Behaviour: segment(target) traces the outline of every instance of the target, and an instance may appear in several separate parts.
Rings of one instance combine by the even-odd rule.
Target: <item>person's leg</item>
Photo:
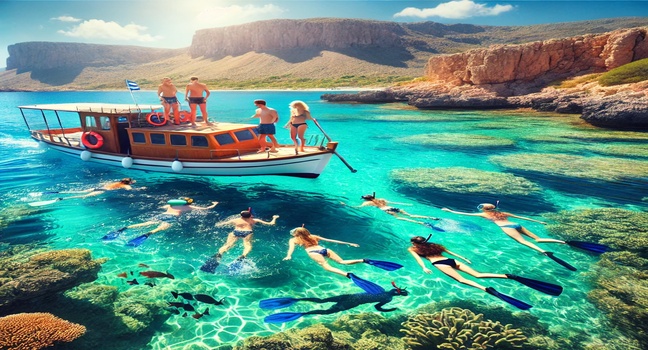
[[[171,105],[172,111],[173,109],[174,121],[177,126],[178,125],[180,124],[179,105],[179,103],[174,103]]]
[[[437,264],[439,265],[433,265],[442,272],[459,282],[479,289],[485,292],[487,288],[473,281],[466,279],[454,270],[454,268],[448,265]]]
[[[218,250],[218,255],[221,255],[227,251],[232,248],[235,243],[237,239],[237,237],[232,233],[231,232],[228,236],[226,243]]]
[[[152,234],[157,233],[157,232],[165,230],[172,226],[170,225],[172,224],[165,222],[161,222],[158,227],[157,227],[153,230],[147,233]]]
[[[163,100],[164,113],[164,117],[166,122],[167,122],[170,120],[170,116],[171,106],[170,104],[164,101]]]
[[[148,226],[159,223],[159,221],[151,220],[152,221],[147,221],[142,223],[130,225],[126,227],[129,229],[132,228],[136,228]]]
[[[500,227],[502,231],[515,240],[519,243],[531,248],[542,253],[545,253],[545,251],[539,247],[532,243],[525,240],[517,229],[504,227]]]
[[[271,146],[270,152],[279,152],[275,149],[280,146],[279,145],[274,135],[273,134],[269,134],[268,136],[270,139],[272,143],[272,148]]]
[[[301,142],[300,147],[300,151],[304,152],[305,140],[305,135],[304,137],[307,127],[307,126],[305,123],[304,125],[300,125],[297,130],[298,138],[299,138]]]
[[[201,104],[200,105],[201,114],[203,118],[203,122],[207,125],[211,125],[211,123],[209,122],[207,109],[206,104],[206,102],[205,102]],[[195,121],[195,118],[194,119]]]
[[[252,248],[252,238],[253,234],[251,234],[243,238],[243,243],[244,249],[242,255],[243,258],[247,257],[247,256],[250,252]]]
[[[399,213],[415,218],[436,219],[433,217],[432,217],[420,215],[411,214],[401,209]]]
[[[258,153],[262,153],[266,151],[265,150],[267,146],[266,137],[268,135],[264,134],[260,134],[259,137],[259,142],[260,148],[258,152]]]
[[[348,265],[362,263],[365,261],[363,259],[345,260],[343,259],[333,251],[329,249],[328,250],[328,257],[330,258],[334,261],[340,264]]]
[[[290,126],[290,136],[293,142],[295,147],[295,151],[298,151],[298,147],[299,147],[297,139],[298,133],[298,129],[291,125]]]
[[[195,125],[197,109],[197,105],[195,103],[189,102],[191,117],[190,115],[190,120],[192,125]]]
[[[562,240],[543,238],[541,238],[536,235],[527,229],[523,227],[518,231],[521,233],[533,239],[537,242],[540,243],[557,243],[566,244],[566,242]]]
[[[309,251],[308,255],[311,259],[315,260],[318,264],[326,270],[343,276],[347,278],[347,273],[339,269],[333,267],[328,264],[325,258],[321,254],[315,253],[310,253]]]
[[[479,278],[504,278],[504,279],[508,278],[505,274],[483,273],[481,273],[469,267],[462,263],[457,263],[457,268],[462,271],[467,273],[474,277]]]
[[[64,199],[81,198],[85,198],[99,195],[104,193],[104,191],[92,191],[84,195],[73,196],[62,198]]]

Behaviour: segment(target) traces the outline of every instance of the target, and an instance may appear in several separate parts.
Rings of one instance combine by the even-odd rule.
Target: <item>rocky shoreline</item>
[[[443,86],[423,84],[415,84],[403,87],[394,87],[376,91],[365,91],[354,93],[322,94],[321,99],[332,102],[386,103],[405,102],[409,105],[421,109],[513,109],[530,108],[537,111],[567,114],[581,114],[582,119],[594,126],[624,130],[648,130],[648,82],[610,87],[590,86],[568,89],[546,88],[539,92],[524,95],[504,97],[478,87],[456,88],[449,91]]]

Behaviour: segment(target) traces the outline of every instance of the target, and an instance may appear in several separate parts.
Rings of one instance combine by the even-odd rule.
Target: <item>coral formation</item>
[[[292,330],[267,337],[259,337],[255,336],[244,340],[242,345],[234,347],[235,350],[308,350],[312,349],[317,350],[350,350],[354,348],[351,345],[345,342],[335,339],[330,329],[320,324],[300,330]]]
[[[26,350],[41,349],[54,345],[58,342],[70,342],[78,338],[84,334],[86,330],[84,326],[66,321],[48,313],[23,313],[6,316],[0,318],[0,349]]]
[[[38,253],[9,251],[0,255],[0,278],[3,282],[0,286],[0,308],[16,302],[28,300],[64,291],[80,284],[95,280],[104,260],[93,260],[90,251],[85,249],[70,249],[66,250],[49,251]]]
[[[446,133],[438,133],[434,134],[415,135],[397,139],[397,141],[405,143],[427,146],[440,146],[451,147],[472,148],[495,147],[509,147],[514,145],[513,141],[509,139],[476,134]]]
[[[469,310],[458,308],[449,308],[433,314],[422,313],[410,317],[403,325],[402,332],[406,334],[403,340],[414,349],[478,349],[495,348],[500,349],[521,348],[528,338],[519,330],[514,328],[510,325],[503,325],[499,322],[494,322],[490,320],[483,320],[483,314],[475,314]]]
[[[474,193],[497,193],[500,195],[520,195],[525,196],[541,190],[538,186],[530,181],[521,177],[503,173],[494,172],[462,167],[451,167],[449,168],[416,168],[395,170],[391,172],[391,176],[394,180],[411,187],[422,188],[431,188],[442,191],[465,194]]]

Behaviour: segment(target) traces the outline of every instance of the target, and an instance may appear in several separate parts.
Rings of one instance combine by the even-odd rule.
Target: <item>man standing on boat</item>
[[[210,92],[206,84],[200,83],[198,77],[194,76],[190,78],[190,83],[186,87],[185,96],[185,100],[189,102],[190,109],[191,113],[191,125],[195,127],[197,108],[196,104],[200,106],[202,116],[204,121],[206,125],[211,125],[208,119],[207,109],[206,107],[207,99],[210,95]],[[203,96],[203,92],[205,92],[205,96]]]
[[[277,111],[275,109],[267,107],[265,100],[258,99],[253,102],[257,108],[255,115],[250,118],[260,118],[260,123],[258,127],[260,150],[256,153],[261,153],[265,152],[268,145],[266,140],[266,136],[269,137],[272,142],[270,149],[270,152],[275,153],[279,151],[275,148],[280,147],[275,137],[276,129],[274,123],[278,122],[279,118]]]
[[[172,108],[176,125],[180,125],[179,106],[179,102],[176,96],[177,92],[177,88],[175,86],[172,82],[170,78],[164,77],[162,80],[162,84],[159,85],[157,93],[164,107],[164,117],[166,121],[170,120],[169,115]]]

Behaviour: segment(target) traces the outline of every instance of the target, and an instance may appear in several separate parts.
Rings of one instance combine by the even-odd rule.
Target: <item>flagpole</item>
[[[138,108],[139,110],[139,106],[132,92],[131,86],[129,84],[129,80],[125,80],[126,85],[135,104]]]

